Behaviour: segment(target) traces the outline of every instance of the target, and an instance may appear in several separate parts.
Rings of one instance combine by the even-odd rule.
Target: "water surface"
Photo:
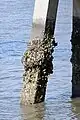
[[[69,0],[60,0],[59,5],[57,19],[55,34],[56,40],[58,42],[58,46],[57,46],[53,55],[54,55],[54,62],[53,60],[54,66],[54,74],[52,74],[49,78],[45,103],[37,104],[39,105],[27,106],[21,106],[19,102],[20,98],[20,93],[22,85],[22,81],[23,67],[21,63],[21,58],[23,54],[27,47],[27,43],[29,40],[31,28],[32,16],[34,1],[35,0],[21,0],[23,1],[15,0],[0,0],[0,52],[0,120],[80,120],[80,101],[79,99],[73,100],[70,99],[71,93],[71,65],[70,61],[71,53],[70,39],[71,35],[71,20],[72,2]]]

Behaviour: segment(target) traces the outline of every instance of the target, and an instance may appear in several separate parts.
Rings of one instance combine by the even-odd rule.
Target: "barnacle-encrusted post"
[[[36,0],[35,5],[34,13],[33,18],[32,32],[31,37],[31,41],[29,43],[27,50],[24,55],[22,59],[22,62],[24,66],[23,84],[23,87],[21,93],[21,104],[25,104],[23,105],[29,104],[33,104],[43,102],[45,98],[46,88],[48,79],[48,75],[50,75],[53,71],[53,66],[52,62],[53,58],[52,54],[54,50],[54,47],[58,44],[54,42],[56,41],[55,40],[53,36],[54,32],[54,28],[56,19],[56,16],[58,4],[58,0]],[[44,12],[40,13],[40,10],[42,11]]]

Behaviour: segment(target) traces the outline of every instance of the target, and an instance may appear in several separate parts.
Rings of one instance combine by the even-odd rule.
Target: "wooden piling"
[[[71,41],[72,45],[72,56],[71,60],[72,64],[72,98],[79,97],[80,97],[80,0],[73,0],[73,24],[72,29],[73,29],[72,33],[72,37]]]
[[[53,67],[52,62],[53,58],[52,53],[54,50],[54,48],[56,45],[53,35],[54,33],[55,24],[54,26],[56,20],[57,8],[58,7],[58,0],[56,0],[57,1],[56,3],[55,1],[55,0],[37,0],[35,2],[35,6],[33,18],[32,30],[31,35],[31,39],[29,43],[28,49],[25,53],[23,57],[22,62],[24,66],[23,84],[23,87],[21,93],[21,104],[27,105],[28,104],[33,104],[43,102],[45,98],[46,90],[47,83],[49,74],[51,74],[53,71]]]

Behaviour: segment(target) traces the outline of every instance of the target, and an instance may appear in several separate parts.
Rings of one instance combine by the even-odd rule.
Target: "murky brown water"
[[[0,0],[0,52],[0,102],[0,120],[80,120],[80,100],[78,99],[71,100],[70,98],[71,94],[71,65],[70,61],[71,51],[70,41],[71,31],[71,20],[72,2],[69,0],[60,0],[57,20],[55,34],[58,45],[55,50],[54,57],[54,74],[49,77],[49,80],[47,90],[46,99],[44,103],[39,104],[31,106],[21,106],[19,102],[20,98],[20,93],[22,85],[22,81],[23,67],[21,63],[21,58],[26,48],[26,43],[28,42],[29,38],[30,28],[31,30],[32,15],[34,0],[21,0],[23,1],[15,0]]]

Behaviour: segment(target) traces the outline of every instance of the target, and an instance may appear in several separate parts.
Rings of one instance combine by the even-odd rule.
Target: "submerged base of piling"
[[[51,38],[47,36],[42,40],[41,40],[37,38],[36,40],[32,40],[29,44],[28,46],[28,50],[25,53],[22,59],[22,62],[24,66],[25,72],[24,70],[23,81],[23,86],[21,94],[21,104],[27,105],[28,104],[33,104],[43,102],[45,98],[46,88],[48,80],[48,74],[49,76],[52,72],[53,74],[53,66],[52,62],[53,58],[52,54],[54,50],[54,48],[57,44],[55,42],[54,38]]]

